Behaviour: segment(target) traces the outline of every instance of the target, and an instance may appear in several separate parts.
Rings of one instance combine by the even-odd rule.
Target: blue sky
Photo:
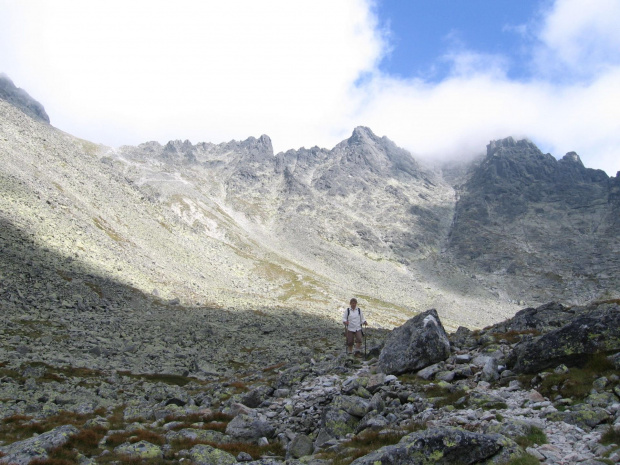
[[[111,146],[177,139],[218,142],[269,134],[277,151],[316,145],[329,148],[350,135],[355,126],[364,125],[412,152],[417,159],[467,158],[484,152],[488,141],[505,137],[528,138],[558,158],[575,150],[587,166],[602,169],[614,176],[620,165],[620,0],[296,0],[230,0],[225,2],[184,0],[87,0],[0,0],[0,70],[44,104],[54,126],[74,135]]]
[[[449,63],[442,58],[452,50],[466,47],[491,55],[504,55],[509,61],[508,76],[517,79],[528,78],[530,73],[528,61],[529,57],[527,44],[530,39],[523,33],[524,26],[535,21],[543,7],[550,2],[535,0],[469,0],[382,0],[377,2],[376,7],[379,24],[385,29],[390,43],[389,52],[381,62],[379,68],[385,73],[403,78],[419,77],[434,83],[446,78],[450,71]]]

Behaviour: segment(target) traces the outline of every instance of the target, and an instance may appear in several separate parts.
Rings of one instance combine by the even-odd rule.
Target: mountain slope
[[[145,293],[191,305],[205,305],[215,308],[296,310],[338,321],[340,307],[354,294],[367,309],[372,323],[391,327],[428,308],[437,307],[446,327],[480,327],[506,318],[516,312],[518,300],[533,305],[551,299],[577,302],[617,296],[619,180],[585,168],[573,153],[559,162],[526,141],[507,139],[490,143],[487,158],[468,167],[454,167],[447,172],[425,168],[386,137],[377,137],[369,128],[357,127],[349,138],[329,149],[315,147],[274,154],[269,136],[218,144],[171,141],[164,145],[154,142],[112,149],[76,139],[0,100],[1,219],[29,235],[36,244],[66,258],[61,267],[79,266]]]

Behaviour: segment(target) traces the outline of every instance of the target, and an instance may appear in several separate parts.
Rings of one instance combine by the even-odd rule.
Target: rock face
[[[3,73],[0,73],[0,98],[20,109],[30,116],[46,123],[50,123],[50,120],[42,104],[34,99],[23,89],[16,87],[11,79]]]
[[[570,152],[559,161],[549,154],[544,154],[531,142],[524,140],[517,141],[510,137],[505,139],[491,142],[487,147],[487,157],[471,173],[468,180],[460,186],[454,224],[450,234],[448,249],[462,267],[473,270],[499,284],[510,293],[510,288],[523,288],[526,299],[548,301],[561,294],[564,300],[582,303],[602,294],[602,290],[618,286],[617,279],[620,262],[617,254],[603,251],[620,251],[620,241],[617,228],[618,216],[617,179],[608,177],[604,171],[585,168],[577,154]]]
[[[416,371],[438,362],[445,360],[450,354],[450,343],[438,315],[436,310],[431,309],[411,319],[391,333],[382,350],[379,359],[380,364],[384,372],[388,374],[398,374]]]

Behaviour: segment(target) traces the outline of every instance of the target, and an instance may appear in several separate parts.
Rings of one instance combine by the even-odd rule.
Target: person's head
[[[353,297],[350,301],[350,306],[352,309],[356,308],[357,304],[357,300],[354,298]]]

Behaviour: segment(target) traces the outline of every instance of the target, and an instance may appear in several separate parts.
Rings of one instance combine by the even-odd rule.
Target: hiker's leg
[[[347,330],[346,333],[346,337],[347,353],[349,354],[353,352],[353,347],[354,337],[355,333],[352,332]]]
[[[362,333],[361,331],[357,331],[355,334],[355,343],[356,349],[355,347],[356,352],[361,352],[362,342]]]

